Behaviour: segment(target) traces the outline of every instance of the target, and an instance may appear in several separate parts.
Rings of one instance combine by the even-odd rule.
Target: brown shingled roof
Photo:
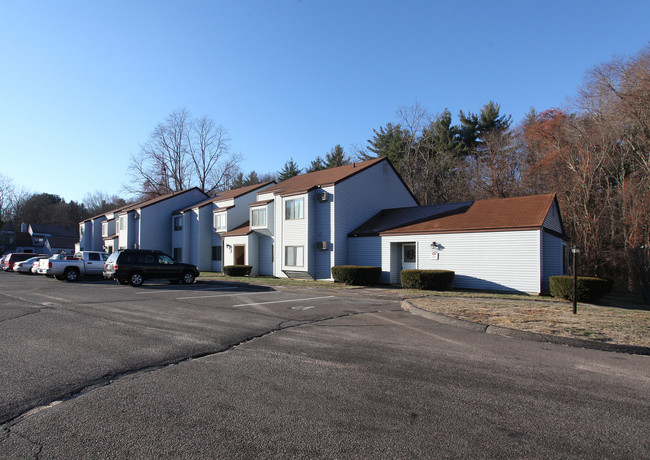
[[[176,196],[181,195],[187,192],[194,190],[201,190],[197,187],[193,187],[193,188],[176,192],[156,197],[152,199],[147,200],[132,204],[125,207],[119,208],[111,212],[115,213],[120,213],[120,214],[143,208],[152,205],[170,198]]]
[[[239,188],[222,192],[217,192],[217,194],[204,200],[198,202],[180,209],[173,212],[174,215],[189,211],[189,210],[209,204],[225,200],[237,198],[248,193],[262,188],[270,184],[275,183],[275,181],[269,181]]]
[[[541,228],[555,199],[555,194],[540,195],[476,201],[464,212],[450,215],[396,228],[382,232],[381,235],[434,233],[461,232],[520,229],[528,229]]]
[[[222,237],[239,236],[244,236],[249,234],[253,231],[250,230],[250,225],[249,221],[248,221],[234,229],[221,235]]]
[[[328,169],[298,175],[279,183],[264,190],[264,193],[271,192],[277,195],[289,195],[303,193],[319,186],[332,185],[350,177],[382,161],[389,161],[384,157]]]

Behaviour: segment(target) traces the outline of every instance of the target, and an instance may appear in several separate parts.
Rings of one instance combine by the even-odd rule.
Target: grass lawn
[[[634,297],[606,296],[599,305],[578,303],[578,315],[572,315],[572,302],[548,297],[468,291],[450,291],[440,292],[405,290],[386,287],[385,293],[392,293],[396,298],[407,299],[416,307],[456,318],[488,325],[507,327],[531,332],[620,344],[650,347],[650,307]],[[337,289],[358,289],[360,288],[327,281],[314,281],[294,280],[269,277],[231,277],[218,273],[201,273],[203,278],[245,282],[253,284],[294,286]]]

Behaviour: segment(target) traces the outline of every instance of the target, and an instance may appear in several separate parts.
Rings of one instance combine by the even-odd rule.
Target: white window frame
[[[126,224],[127,216],[120,216],[119,219],[119,231],[126,230]]]
[[[252,209],[251,214],[251,227],[266,227],[266,217],[267,213],[265,207],[260,208],[256,208]],[[263,217],[260,220],[260,214]]]
[[[294,199],[290,199],[285,201],[285,220],[296,220],[304,218],[304,198],[296,198]]]
[[[304,267],[304,246],[285,246],[285,266],[290,267]]]
[[[102,235],[102,237],[108,237],[108,221],[103,221],[101,225]]]
[[[214,213],[213,224],[216,232],[225,232],[227,229],[227,213],[223,212],[219,213]]]

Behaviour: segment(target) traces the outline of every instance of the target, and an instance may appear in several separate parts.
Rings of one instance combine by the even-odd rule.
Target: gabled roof
[[[298,175],[279,183],[264,190],[263,193],[272,193],[283,196],[304,193],[320,186],[324,186],[336,184],[366,169],[383,161],[390,163],[385,157],[379,158],[352,164]]]
[[[464,209],[460,208],[455,212],[433,217],[419,222],[414,222],[381,232],[382,235],[433,233],[460,232],[472,232],[481,231],[534,229],[542,227],[553,203],[557,202],[554,194],[539,195],[476,201]]]
[[[74,249],[75,244],[79,242],[79,238],[69,237],[48,237],[46,239],[50,247],[53,248]]]
[[[240,197],[246,194],[262,188],[271,184],[275,183],[275,181],[270,181],[266,182],[260,183],[223,192],[219,192],[215,195],[206,199],[177,210],[172,213],[175,214],[179,214],[188,211],[192,209],[221,201],[239,198]]]
[[[27,232],[16,232],[15,235],[15,240],[14,244],[17,246],[22,247],[29,247],[33,245],[33,243],[31,235]]]
[[[30,224],[33,233],[40,234],[48,234],[53,236],[64,237],[78,237],[78,229],[75,227],[69,227],[56,225],[46,224]]]
[[[468,202],[399,208],[386,209],[381,211],[356,229],[349,233],[349,236],[375,236],[388,230],[448,215],[466,210],[473,202]]]
[[[221,235],[222,237],[239,236],[244,236],[249,234],[253,232],[251,231],[250,226],[250,221],[247,221],[234,229]]]
[[[123,213],[132,211],[153,205],[171,198],[177,196],[187,193],[191,191],[196,190],[200,191],[199,187],[193,187],[193,188],[172,193],[165,195],[159,196],[152,199],[147,200],[132,204],[109,212],[104,214],[115,213]],[[203,193],[207,198],[207,196],[204,192],[200,192]]]

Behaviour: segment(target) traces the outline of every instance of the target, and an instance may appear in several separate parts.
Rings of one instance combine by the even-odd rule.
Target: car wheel
[[[143,274],[139,272],[135,272],[130,274],[128,281],[129,284],[134,287],[138,287],[142,285],[144,280],[143,275]]]
[[[181,280],[183,284],[189,284],[187,285],[194,283],[195,279],[195,277],[193,273],[189,272],[185,272],[182,277],[182,280]]]
[[[65,276],[63,275],[54,275],[55,279],[56,279],[61,281],[65,279]]]
[[[127,285],[128,283],[128,281],[122,278],[116,278],[116,281],[121,285]]]
[[[73,268],[69,268],[64,271],[64,276],[65,280],[69,282],[73,282],[77,280],[79,277],[79,272],[77,269]]]

